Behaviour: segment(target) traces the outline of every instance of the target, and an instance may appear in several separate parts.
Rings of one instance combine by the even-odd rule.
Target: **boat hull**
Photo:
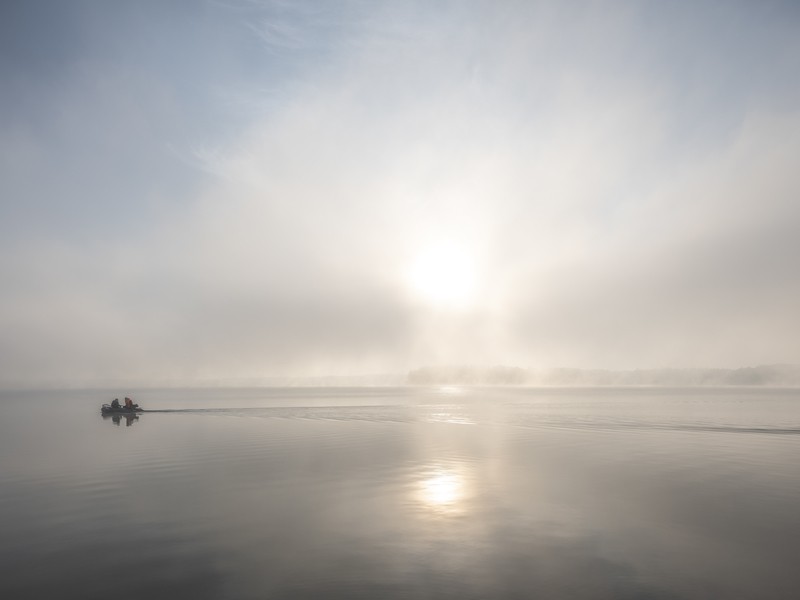
[[[140,408],[131,409],[121,408],[117,409],[117,408],[106,407],[104,405],[101,409],[101,414],[106,415],[116,415],[114,414],[123,415],[127,415],[136,414],[144,412],[144,410]]]

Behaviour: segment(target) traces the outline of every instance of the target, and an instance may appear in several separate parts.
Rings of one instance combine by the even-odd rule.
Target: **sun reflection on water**
[[[444,514],[453,515],[462,513],[465,509],[466,485],[464,477],[459,473],[453,470],[437,469],[428,473],[418,481],[417,498],[421,505],[429,511],[440,515]]]
[[[462,485],[460,480],[453,474],[442,473],[425,480],[422,483],[422,489],[426,502],[433,505],[448,505],[454,503],[460,498]]]
[[[475,421],[471,417],[463,408],[461,405],[439,405],[430,407],[429,411],[424,420],[431,423],[444,423],[460,425],[474,425]]]
[[[462,389],[460,387],[453,385],[443,385],[438,388],[438,393],[445,395],[459,395],[462,393]]]

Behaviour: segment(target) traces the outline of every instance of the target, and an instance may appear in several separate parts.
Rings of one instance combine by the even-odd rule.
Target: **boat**
[[[138,405],[134,405],[134,408],[130,409],[123,406],[117,408],[113,407],[109,404],[103,404],[101,407],[101,414],[106,415],[130,415],[144,412],[144,409],[138,407]]]

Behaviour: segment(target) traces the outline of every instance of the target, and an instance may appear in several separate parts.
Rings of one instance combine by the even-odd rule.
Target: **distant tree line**
[[[407,383],[413,385],[515,385],[568,386],[739,386],[800,386],[800,365],[766,365],[733,369],[648,369],[626,370],[597,370],[566,368],[542,369],[528,369],[504,366],[481,367],[469,366],[429,366],[410,371],[407,376]]]

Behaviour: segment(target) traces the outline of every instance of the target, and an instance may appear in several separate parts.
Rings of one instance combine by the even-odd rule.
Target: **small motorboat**
[[[144,409],[140,408],[137,404],[133,405],[133,408],[127,408],[123,406],[118,407],[114,407],[109,404],[103,404],[101,407],[101,414],[106,415],[129,415],[144,412]]]

